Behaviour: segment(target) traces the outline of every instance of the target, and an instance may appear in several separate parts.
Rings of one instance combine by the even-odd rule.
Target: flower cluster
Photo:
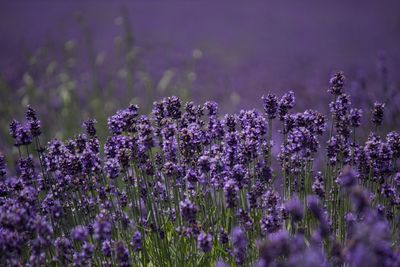
[[[400,134],[394,131],[381,136],[376,126],[365,142],[358,142],[356,129],[362,129],[362,110],[352,107],[349,95],[344,92],[345,76],[340,72],[331,77],[329,90],[334,99],[330,105],[331,119],[314,109],[293,113],[295,97],[291,91],[279,98],[271,93],[262,98],[264,111],[244,110],[237,114],[219,115],[218,104],[210,100],[203,105],[183,104],[178,97],[167,97],[155,103],[151,115],[140,115],[136,104],[118,111],[108,119],[110,136],[104,142],[98,138],[94,119],[83,122],[84,132],[66,140],[51,139],[43,149],[40,144],[40,121],[32,108],[28,107],[25,124],[14,120],[10,124],[10,132],[18,149],[16,171],[7,168],[5,155],[0,154],[0,266],[264,266],[399,266],[400,173],[398,163],[400,155]],[[382,125],[384,104],[374,104],[372,120],[377,127]],[[282,136],[279,153],[275,151],[274,130]],[[321,152],[322,140],[327,140],[326,153]]]

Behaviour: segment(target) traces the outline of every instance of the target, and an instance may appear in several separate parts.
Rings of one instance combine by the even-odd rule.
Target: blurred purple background
[[[75,18],[77,13],[84,16],[92,33],[95,47],[98,52],[105,52],[106,58],[112,61],[113,38],[120,29],[115,25],[123,9],[128,11],[136,41],[140,46],[150,48],[146,63],[156,72],[180,64],[181,59],[190,58],[194,49],[202,50],[202,59],[196,67],[196,79],[191,96],[198,101],[214,99],[222,103],[226,111],[232,111],[233,106],[251,108],[260,105],[260,96],[268,91],[280,92],[290,89],[295,91],[299,99],[312,105],[317,102],[318,91],[325,93],[329,76],[335,70],[342,69],[352,81],[361,75],[368,81],[368,93],[380,91],[377,65],[378,51],[382,50],[386,52],[390,78],[395,82],[400,72],[400,1],[268,1],[247,3],[236,1],[137,1],[10,1],[1,3],[0,44],[0,72],[7,81],[18,80],[21,76],[20,64],[23,50],[36,48],[50,40],[55,45],[62,45],[71,38],[83,41]]]

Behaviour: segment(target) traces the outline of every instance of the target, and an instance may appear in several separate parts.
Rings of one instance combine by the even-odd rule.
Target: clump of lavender
[[[331,119],[316,110],[292,113],[295,99],[292,91],[279,98],[272,94],[262,97],[264,112],[243,109],[240,113],[220,116],[217,103],[210,100],[201,106],[191,102],[184,104],[178,97],[168,97],[156,102],[150,116],[139,114],[138,106],[132,105],[108,118],[110,136],[105,141],[99,139],[93,118],[83,123],[84,132],[68,139],[52,139],[43,149],[41,145],[41,123],[33,109],[28,107],[25,123],[14,120],[10,123],[10,132],[16,146],[16,171],[9,169],[4,155],[0,154],[0,262],[5,266],[69,266],[215,266],[375,266],[399,266],[398,237],[400,175],[399,169],[400,133],[393,131],[384,136],[374,129],[364,143],[358,136],[366,128],[361,124],[362,110],[354,107],[344,89],[344,74],[338,73],[331,78],[329,91],[334,97],[330,105]],[[383,106],[374,107],[375,126],[383,127]],[[282,134],[282,140],[273,140],[274,128]],[[328,140],[324,148],[321,140]],[[277,154],[274,148],[281,148]]]

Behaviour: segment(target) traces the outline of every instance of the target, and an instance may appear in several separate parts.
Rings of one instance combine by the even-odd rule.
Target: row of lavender
[[[183,107],[178,97],[169,97],[155,103],[151,116],[139,115],[137,106],[133,105],[119,111],[108,119],[110,136],[101,150],[93,119],[83,123],[86,132],[66,141],[51,140],[45,148],[40,145],[41,124],[34,110],[28,106],[25,122],[11,121],[10,132],[19,151],[16,176],[6,168],[4,156],[0,156],[0,264],[12,266],[70,265],[79,266],[339,266],[400,266],[399,236],[400,174],[397,169],[400,155],[400,133],[392,132],[384,136],[379,136],[385,105],[376,103],[372,110],[372,121],[375,127],[364,144],[357,139],[357,130],[361,124],[362,110],[351,107],[350,98],[344,91],[344,75],[338,72],[331,78],[329,91],[333,97],[330,120],[317,111],[307,110],[301,113],[292,113],[296,97],[290,91],[279,99],[270,93],[263,98],[264,113],[254,110],[242,111],[238,114],[220,116],[215,101],[199,105],[189,102]],[[319,147],[324,137],[328,138],[324,164],[315,162],[325,151]],[[279,155],[272,152],[279,145],[272,138],[274,130],[282,135]]]

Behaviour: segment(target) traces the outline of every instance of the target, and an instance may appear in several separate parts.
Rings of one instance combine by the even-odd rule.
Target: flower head
[[[334,95],[341,95],[343,91],[345,77],[343,73],[343,72],[338,71],[340,72],[336,72],[331,78],[329,82],[331,87],[328,90],[328,92]]]
[[[278,100],[276,96],[270,93],[265,96],[262,96],[263,106],[264,110],[266,114],[269,119],[273,119],[277,116],[276,115],[278,108]]]
[[[376,126],[380,126],[382,124],[385,108],[385,104],[383,103],[375,102],[372,111],[372,121]]]

